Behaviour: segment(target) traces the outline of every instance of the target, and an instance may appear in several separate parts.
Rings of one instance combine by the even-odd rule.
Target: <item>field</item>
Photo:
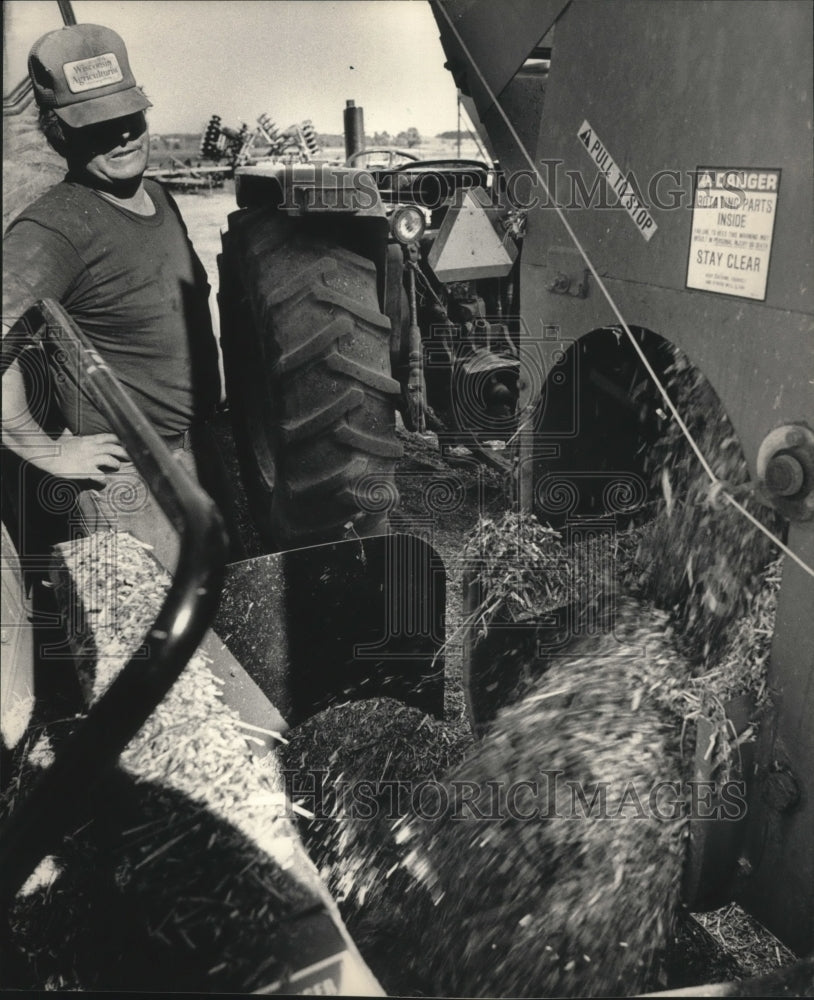
[[[455,139],[428,137],[412,148],[391,141],[387,146],[404,150],[422,159],[429,159],[457,157],[467,159],[484,159],[486,154],[473,134],[462,133],[460,147]],[[170,167],[173,163],[190,161],[194,164],[201,162],[200,155],[200,137],[192,135],[152,137],[150,167]],[[345,161],[344,145],[333,136],[328,136],[320,145],[319,159],[340,163]],[[366,139],[366,148],[382,148],[382,144],[374,142],[369,135]]]

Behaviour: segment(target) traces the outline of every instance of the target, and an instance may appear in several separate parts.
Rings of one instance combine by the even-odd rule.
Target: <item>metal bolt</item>
[[[567,275],[561,272],[559,272],[550,287],[550,291],[557,293],[566,293],[569,289],[571,285],[571,278]]]
[[[740,856],[737,861],[737,866],[739,873],[745,876],[750,876],[753,871],[753,866],[750,860],[744,856]]]
[[[796,494],[802,489],[804,481],[804,471],[798,459],[789,454],[780,454],[772,457],[768,463],[766,469],[765,478],[768,489],[773,493],[780,496],[792,496]]]

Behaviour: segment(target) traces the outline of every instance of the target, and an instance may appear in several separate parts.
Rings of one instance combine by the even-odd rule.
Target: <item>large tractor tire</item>
[[[286,549],[357,535],[378,534],[387,531],[387,513],[398,500],[393,470],[402,450],[395,437],[395,411],[400,385],[390,376],[390,321],[379,310],[375,264],[340,245],[326,232],[308,230],[270,211],[237,213],[223,242],[221,306],[227,386],[241,458],[241,472],[258,528],[271,548]]]

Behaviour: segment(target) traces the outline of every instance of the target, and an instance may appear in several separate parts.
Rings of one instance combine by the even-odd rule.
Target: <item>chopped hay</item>
[[[695,919],[741,967],[743,976],[760,976],[793,963],[796,959],[795,955],[734,902],[726,906],[714,911],[696,914]]]
[[[334,854],[322,854],[329,885],[342,894],[344,919],[367,960],[390,994],[474,996],[597,995],[644,984],[668,932],[678,893],[686,824],[684,804],[661,805],[662,819],[648,807],[654,778],[680,782],[682,771],[677,728],[649,690],[634,699],[645,677],[654,682],[689,669],[666,642],[666,616],[629,602],[624,608],[615,637],[604,637],[556,662],[531,694],[502,712],[486,737],[438,781],[440,763],[424,750],[425,739],[443,738],[444,728],[436,721],[428,734],[413,709],[402,716],[413,728],[395,736],[386,727],[393,705],[365,703],[366,731],[385,729],[375,766],[366,761],[367,741],[358,760],[353,737],[342,739],[341,724],[329,723],[336,737],[327,756],[305,741],[288,762],[297,766],[328,766],[332,781],[341,775],[346,784],[379,774],[388,746],[394,750],[388,776],[402,778],[407,788],[396,822],[382,789],[377,808],[363,817],[338,796],[340,809],[328,822],[334,824]]]
[[[477,567],[476,578],[485,594],[473,623],[482,635],[498,615],[512,622],[526,621],[537,615],[541,607],[556,607],[567,602],[573,586],[572,565],[560,533],[531,517],[509,511],[497,521],[482,517],[466,547],[465,558],[468,563]]]
[[[87,813],[93,819],[67,836],[54,862],[62,870],[52,881],[17,899],[11,918],[12,976],[3,985],[39,986],[48,980],[84,989],[242,992],[265,987],[286,973],[296,959],[289,936],[292,919],[317,907],[336,910],[302,847],[289,815],[282,777],[273,754],[261,759],[250,753],[250,737],[236,713],[221,701],[221,685],[199,650],[168,694],[119,758],[119,767],[89,798]],[[84,539],[59,547],[75,598],[74,637],[81,648],[84,680],[91,701],[96,700],[139,646],[169,587],[169,578],[142,544],[123,532]],[[43,739],[35,734],[29,742],[34,754],[24,763],[20,784],[24,788],[49,761]],[[50,728],[55,747],[77,724],[72,719]]]
[[[762,586],[766,567],[778,555],[769,539],[723,499],[700,466],[677,422],[671,420],[647,457],[651,483],[662,494],[653,519],[643,529],[636,561],[641,573],[638,590],[642,595],[671,612],[683,653],[706,669],[717,663],[732,640],[732,627],[743,615]],[[746,460],[735,432],[708,380],[675,348],[673,365],[667,372],[667,388],[689,430],[719,481],[752,515],[780,539],[786,530],[782,517],[756,500]]]
[[[486,814],[494,781],[508,798],[496,823],[449,811],[442,819],[412,833],[408,841],[425,859],[436,911],[426,917],[420,952],[444,994],[481,996],[597,995],[640,990],[666,938],[677,901],[687,817],[680,803],[654,805],[653,790],[657,781],[682,782],[678,734],[649,690],[637,697],[644,681],[682,671],[683,665],[666,640],[664,617],[632,602],[620,608],[616,636],[604,636],[556,660],[536,687],[519,702],[501,712],[480,745],[450,778],[478,783],[478,803]],[[529,789],[516,815],[509,810],[509,789]]]
[[[480,744],[443,780],[449,802],[462,781],[477,789],[464,816],[452,806],[428,820],[414,798],[394,826],[382,817],[338,816],[334,841],[341,851],[326,868],[330,883],[343,891],[345,919],[376,972],[391,993],[486,996],[597,995],[658,988],[652,972],[674,933],[691,802],[685,782],[693,773],[694,731],[701,720],[713,727],[708,754],[712,774],[722,784],[734,776],[742,741],[755,739],[760,711],[768,700],[766,672],[782,564],[769,541],[718,500],[674,424],[650,457],[663,494],[651,522],[581,542],[516,513],[481,521],[463,557],[476,568],[484,600],[469,623],[483,636],[496,621],[535,625],[546,612],[569,603],[582,604],[622,587],[633,597],[617,598],[615,634],[573,642],[565,654],[552,657],[515,704],[501,712]],[[778,519],[748,497],[746,465],[734,435],[708,385],[677,356],[670,387],[717,476],[777,534],[783,531]],[[589,816],[488,820],[487,789],[539,779],[541,769],[560,771],[566,784],[545,801],[573,814],[575,786],[586,796],[575,804]],[[752,721],[742,734],[733,733],[726,703],[744,693],[752,699]],[[683,789],[667,817],[654,815],[649,793],[660,782]],[[593,794],[601,785],[609,816],[590,816]],[[364,774],[342,750],[342,778]],[[388,958],[397,946],[402,958],[397,969]],[[367,729],[382,724],[375,715]],[[329,784],[339,774],[330,766]]]
[[[439,779],[460,760],[473,741],[469,733],[386,697],[331,707],[299,725],[289,735],[289,743],[277,751],[293,801],[314,815],[299,823],[305,844],[334,897],[339,903],[365,895],[365,886],[389,868],[394,859],[388,855],[387,841],[378,845],[378,821],[387,817],[394,820],[408,808],[411,789],[420,782]]]
[[[348,929],[371,969],[390,995],[433,995],[433,984],[424,976],[414,948],[415,936],[410,917],[424,891],[401,865],[405,854],[396,842],[391,824],[409,811],[413,792],[422,782],[440,780],[447,771],[459,763],[473,742],[469,730],[441,721],[386,697],[328,708],[289,732],[290,743],[276,751],[288,778],[302,791],[299,797],[292,786],[291,797],[315,813],[314,818],[298,820],[304,842],[338,904]]]
[[[692,738],[682,729],[745,688],[752,691],[765,657],[780,562],[767,573],[766,584],[734,631],[738,639],[709,680],[677,651],[669,615],[630,598],[618,599],[615,634],[577,641],[565,654],[551,659],[547,670],[519,702],[502,711],[482,741],[461,760],[467,742],[453,743],[446,777],[429,790],[451,804],[441,817],[428,819],[426,805],[408,794],[399,801],[401,818],[393,822],[392,801],[381,788],[374,809],[364,817],[351,810],[341,791],[364,779],[403,779],[414,792],[425,778],[438,779],[445,766],[433,741],[443,741],[448,727],[385,699],[326,711],[286,749],[286,766],[323,769],[328,818],[307,824],[306,840],[318,853],[323,874],[341,902],[345,921],[372,969],[391,994],[468,996],[599,995],[657,988],[656,968],[674,933],[691,797],[685,782],[692,774]],[[518,800],[523,811],[536,804],[547,818],[524,819],[505,815],[489,821],[494,784],[504,789],[535,781],[541,787],[541,801]],[[560,772],[553,792],[541,772]],[[478,788],[461,809],[461,788]],[[682,793],[671,799],[676,782]]]
[[[659,497],[649,521],[622,531],[609,530],[586,541],[574,541],[527,515],[507,514],[501,521],[481,520],[466,552],[477,567],[482,599],[474,620],[482,636],[493,621],[536,623],[544,614],[570,602],[587,610],[603,591],[612,596],[616,586],[670,614],[672,645],[693,668],[681,681],[664,679],[659,697],[665,708],[674,713],[683,731],[703,720],[713,728],[712,762],[721,781],[727,781],[737,760],[739,743],[756,738],[759,714],[768,702],[767,671],[782,564],[773,542],[718,496],[676,421],[670,420],[647,456],[652,488]],[[667,389],[715,475],[777,538],[784,532],[783,519],[754,499],[746,461],[736,435],[710,384],[679,350],[673,348],[673,363],[667,372]],[[735,733],[725,714],[728,701],[745,694],[752,700],[752,723],[743,734]]]

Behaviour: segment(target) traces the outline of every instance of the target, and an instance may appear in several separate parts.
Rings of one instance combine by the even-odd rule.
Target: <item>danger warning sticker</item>
[[[611,189],[618,197],[621,205],[626,211],[646,241],[650,240],[658,227],[646,206],[641,202],[628,178],[621,172],[602,141],[598,137],[586,119],[578,129],[578,137],[595,163],[606,178]]]
[[[119,63],[116,54],[111,52],[90,58],[67,63],[62,66],[69,87],[72,93],[78,93],[118,83],[123,80],[123,74]]]
[[[765,299],[780,181],[780,169],[697,167],[696,175],[686,287],[761,301]]]

